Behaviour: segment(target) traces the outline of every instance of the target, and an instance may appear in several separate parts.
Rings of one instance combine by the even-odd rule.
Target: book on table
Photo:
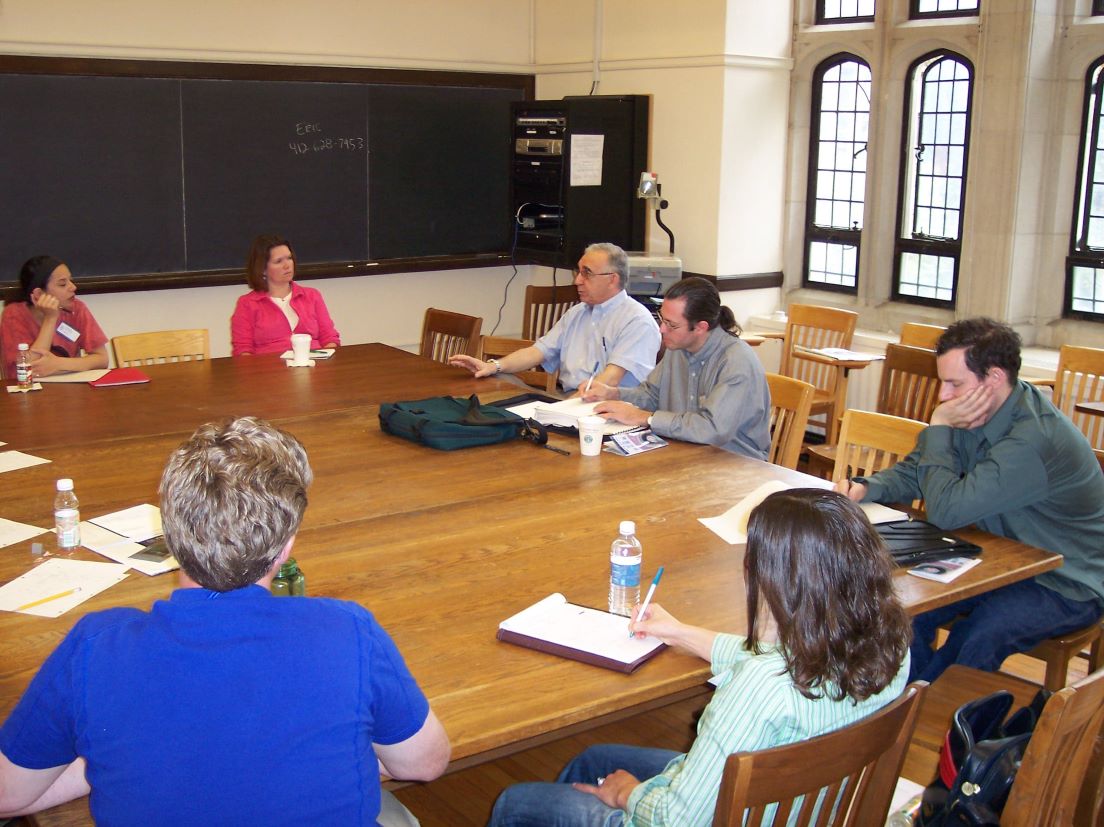
[[[628,618],[596,609],[569,603],[562,594],[554,593],[500,623],[496,636],[498,640],[625,673],[630,673],[667,646],[655,638],[629,638]]]

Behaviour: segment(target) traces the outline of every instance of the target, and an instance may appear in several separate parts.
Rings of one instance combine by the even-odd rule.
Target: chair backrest
[[[1035,728],[1001,818],[1001,824],[1016,827],[1045,824],[1055,827],[1078,824],[1101,824],[1100,800],[1101,758],[1099,741],[1104,723],[1104,670],[1099,670],[1078,682],[1055,693],[1047,702]]]
[[[858,317],[856,312],[821,306],[793,304],[789,306],[786,332],[779,373],[813,384],[817,390],[834,393],[840,374],[840,368],[804,359],[794,358],[794,350],[801,347],[813,349],[829,347],[850,348]]]
[[[579,303],[578,292],[574,285],[570,284],[546,286],[530,285],[526,287],[522,333],[522,338],[536,340],[545,334],[569,308]]]
[[[735,827],[744,823],[760,825],[767,805],[779,804],[772,823],[786,825],[799,805],[795,824],[806,825],[818,814],[817,825],[883,825],[915,724],[920,700],[928,684],[920,682],[910,684],[899,698],[863,720],[834,732],[806,741],[756,752],[738,753],[727,757],[713,822],[714,827]],[[802,795],[805,799],[798,805],[793,801]]]
[[[126,367],[164,363],[203,360],[210,359],[209,334],[207,329],[182,329],[116,336],[111,340],[117,366]]]
[[[882,366],[882,375],[877,406],[877,410],[882,413],[927,422],[938,403],[940,384],[936,368],[936,356],[933,350],[894,344],[888,344],[886,350],[886,358]]]
[[[1094,449],[1104,449],[1104,417],[1077,412],[1074,407],[1077,402],[1104,400],[1104,349],[1063,345],[1060,350],[1059,359],[1054,388],[1054,403],[1086,436]]]
[[[483,360],[505,356],[516,351],[534,345],[533,340],[491,336],[482,336],[479,358]],[[533,369],[516,373],[517,377],[530,386],[550,392],[555,392],[559,371],[548,373],[538,367]]]
[[[851,474],[869,475],[893,465],[913,450],[919,435],[927,425],[923,422],[878,413],[848,409],[844,414],[831,481],[836,482]]]
[[[945,332],[946,327],[928,324],[907,322],[902,325],[899,342],[903,345],[917,347],[934,350],[939,337]]]
[[[479,348],[482,318],[429,307],[425,312],[420,351],[421,355],[440,362],[447,362],[453,355],[464,354],[475,356]]]
[[[768,462],[796,470],[808,422],[814,387],[809,383],[772,373],[767,373],[766,377],[771,399],[770,423],[771,439]]]

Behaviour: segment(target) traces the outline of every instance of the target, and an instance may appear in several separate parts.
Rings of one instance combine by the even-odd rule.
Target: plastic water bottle
[[[635,522],[626,520],[620,523],[618,538],[612,542],[610,554],[610,572],[609,613],[630,616],[640,599],[640,581],[642,561],[642,545],[635,536]]]
[[[80,544],[80,531],[79,527],[80,519],[78,499],[73,491],[73,479],[64,478],[58,480],[56,485],[57,491],[54,503],[54,509],[57,547],[60,554],[70,554],[75,551]]]
[[[29,358],[29,345],[21,342],[18,346],[18,354],[16,364],[16,375],[18,386],[21,390],[27,390],[31,388],[33,384],[33,373]]]

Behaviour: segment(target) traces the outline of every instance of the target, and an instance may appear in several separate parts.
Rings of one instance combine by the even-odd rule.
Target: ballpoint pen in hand
[[[642,618],[650,603],[664,570],[664,566],[660,566],[654,578],[637,615],[638,620]],[[630,631],[629,638],[635,637],[635,631]]]
[[[590,391],[593,382],[599,370],[600,363],[596,361],[592,374],[587,383],[583,391],[584,395]]]

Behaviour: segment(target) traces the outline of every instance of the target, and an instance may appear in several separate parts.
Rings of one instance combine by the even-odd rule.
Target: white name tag
[[[70,341],[75,343],[80,338],[80,332],[63,321],[56,329],[56,332]]]

